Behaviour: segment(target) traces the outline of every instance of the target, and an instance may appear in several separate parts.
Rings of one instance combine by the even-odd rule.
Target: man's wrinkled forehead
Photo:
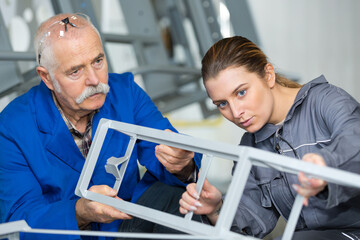
[[[90,62],[94,62],[100,55],[104,56],[104,51],[100,40],[98,36],[95,31],[91,28],[87,28],[85,29],[75,30],[71,33],[71,37],[61,38],[57,39],[52,42],[53,56],[53,60],[60,69],[59,70],[63,71],[67,71],[75,66],[85,65]]]

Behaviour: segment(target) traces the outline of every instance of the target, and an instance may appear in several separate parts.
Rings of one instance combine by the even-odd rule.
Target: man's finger
[[[115,197],[117,194],[116,190],[115,190],[112,188],[106,185],[96,185],[92,186],[89,190],[90,191],[98,193],[104,195],[108,196]]]

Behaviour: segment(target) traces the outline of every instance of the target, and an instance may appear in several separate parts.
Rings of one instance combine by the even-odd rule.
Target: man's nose
[[[86,83],[88,85],[93,85],[95,86],[99,84],[100,82],[100,80],[95,70],[94,70],[90,68],[87,73],[87,74],[86,78],[87,76]]]

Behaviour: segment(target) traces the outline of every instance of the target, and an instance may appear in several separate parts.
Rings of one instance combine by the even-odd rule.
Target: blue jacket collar
[[[42,81],[39,86],[39,90],[34,94],[39,94],[35,98],[38,102],[34,103],[35,107],[35,111],[37,123],[40,131],[44,133],[51,134],[53,135],[59,125],[66,125],[62,119],[61,115],[55,105],[52,99],[51,92]],[[109,100],[109,96],[107,96],[104,105],[99,109],[98,113],[94,115],[93,124],[93,134],[101,117],[109,113],[110,104]],[[112,93],[109,91],[108,95]]]
[[[84,163],[84,159],[64,121],[54,103],[52,99],[51,92],[43,82],[41,82],[38,91],[34,91],[37,96],[33,97],[38,102],[33,102],[37,125],[40,131],[45,135],[43,144],[51,153],[78,172],[81,172]],[[108,112],[108,104],[106,100],[104,105],[97,114],[94,115],[93,122],[93,137],[95,132],[95,131],[101,117]]]

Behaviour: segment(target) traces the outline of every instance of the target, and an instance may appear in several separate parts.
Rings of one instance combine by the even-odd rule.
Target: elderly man
[[[167,119],[162,116],[148,96],[135,82],[132,73],[116,74],[108,74],[108,67],[99,33],[86,16],[81,14],[60,14],[49,19],[39,26],[34,42],[38,65],[37,72],[43,82],[13,101],[4,109],[0,116],[0,206],[1,222],[25,219],[30,226],[36,228],[77,230],[82,229],[117,231],[121,221],[132,217],[112,207],[76,197],[74,191],[94,134],[100,119],[105,118],[160,129],[169,129],[175,131]],[[158,191],[164,184],[153,184],[159,181],[169,185],[185,186],[185,182],[191,179],[200,163],[200,159],[193,161],[195,153],[143,141],[136,144],[119,192],[115,192],[110,186],[115,182],[113,176],[105,172],[104,166],[108,158],[112,156],[120,157],[124,155],[128,141],[127,136],[115,131],[110,131],[107,136],[92,178],[90,191],[125,200],[138,201],[145,191]],[[22,238],[37,239],[54,239],[54,236],[23,234]],[[137,163],[137,159],[148,170],[140,181]],[[80,236],[58,236],[59,239],[78,239]],[[160,194],[154,194],[153,199],[147,200],[158,204],[163,201],[155,198]]]

